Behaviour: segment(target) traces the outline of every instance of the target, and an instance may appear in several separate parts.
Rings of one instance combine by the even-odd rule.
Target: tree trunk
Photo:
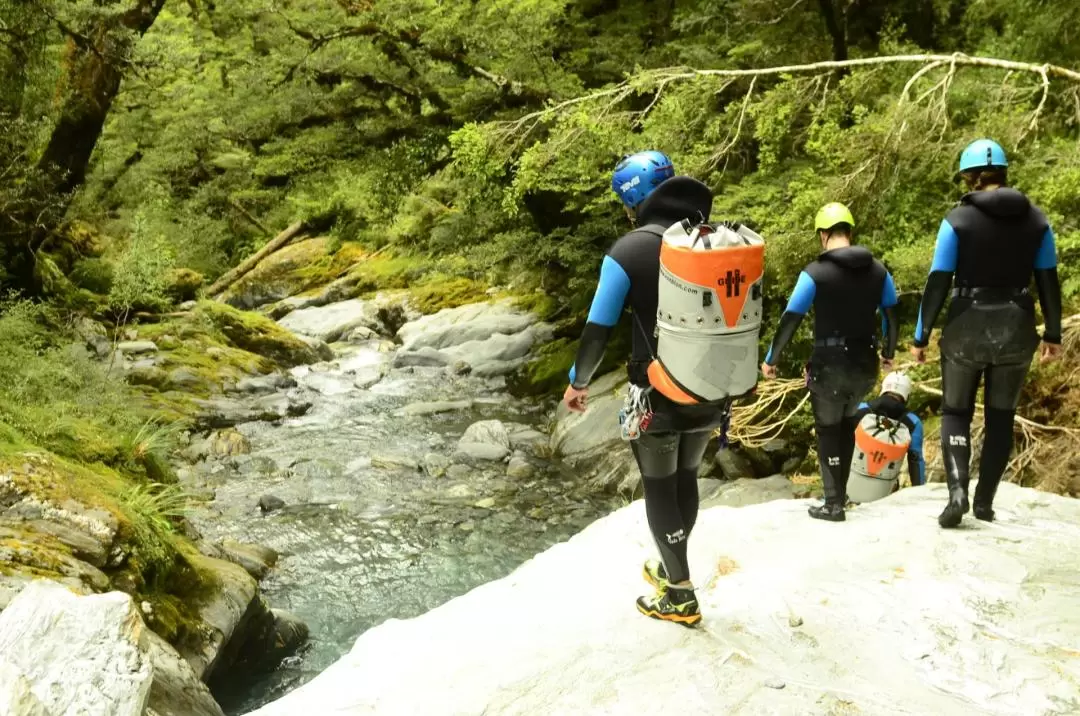
[[[52,191],[58,194],[69,194],[84,182],[90,159],[102,132],[106,118],[120,86],[125,66],[135,41],[149,30],[164,5],[164,0],[141,0],[130,11],[119,16],[119,27],[103,23],[82,33],[62,27],[69,37],[64,62],[67,71],[61,80],[61,106],[58,120],[38,165],[39,169],[51,177]]]
[[[42,286],[38,272],[37,251],[58,228],[76,190],[83,184],[90,161],[113,101],[118,92],[134,44],[151,27],[163,7],[165,0],[138,0],[132,8],[85,26],[71,27],[61,18],[46,16],[68,38],[57,93],[57,119],[36,167],[36,176],[18,211],[0,216],[1,262],[0,283],[32,295],[41,294]]]
[[[833,52],[833,61],[842,62],[848,59],[846,32],[837,13],[832,0],[819,0],[820,10],[828,32],[832,40]]]

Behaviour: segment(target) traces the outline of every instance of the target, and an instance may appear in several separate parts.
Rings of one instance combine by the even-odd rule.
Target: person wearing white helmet
[[[881,395],[872,401],[860,403],[856,417],[860,423],[867,414],[882,416],[905,426],[910,434],[910,441],[906,452],[909,478],[912,486],[925,485],[925,461],[923,455],[923,425],[918,416],[908,410],[907,405],[913,386],[911,379],[904,372],[892,371],[883,379]]]

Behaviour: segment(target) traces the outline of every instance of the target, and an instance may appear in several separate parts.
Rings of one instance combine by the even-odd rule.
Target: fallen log
[[[222,276],[207,289],[206,295],[217,300],[221,294],[233,284],[256,267],[262,260],[288,244],[303,232],[305,226],[303,221],[297,221],[279,234],[256,253]]]

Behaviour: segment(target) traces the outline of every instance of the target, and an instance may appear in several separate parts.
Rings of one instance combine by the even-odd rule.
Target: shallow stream
[[[543,458],[545,440],[526,426],[545,430],[543,410],[506,397],[501,380],[454,376],[444,368],[385,368],[393,354],[380,353],[376,341],[348,347],[333,364],[294,370],[300,386],[291,390],[313,405],[306,415],[279,423],[247,423],[237,428],[251,441],[251,453],[201,464],[197,480],[215,490],[215,501],[192,517],[197,527],[209,539],[227,538],[266,545],[281,553],[281,559],[261,587],[271,606],[297,614],[312,630],[307,649],[255,683],[239,684],[228,693],[216,694],[229,716],[247,713],[311,679],[350,649],[358,635],[388,619],[417,616],[486,582],[506,576],[530,557],[569,537],[618,505],[615,498],[591,495],[574,474]],[[455,465],[440,477],[431,476],[447,466],[459,439],[471,422],[502,419],[516,435],[531,435],[533,474],[510,477],[503,461]],[[431,414],[405,414],[400,409],[417,402],[473,400],[472,407]],[[261,495],[280,497],[287,506],[265,514],[258,506]],[[361,387],[385,371],[385,375],[369,388]]]

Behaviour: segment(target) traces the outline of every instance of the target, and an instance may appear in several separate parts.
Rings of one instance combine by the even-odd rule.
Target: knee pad
[[[947,404],[943,404],[942,409],[942,414],[963,419],[969,423],[974,417],[974,408],[961,408],[948,406]]]

